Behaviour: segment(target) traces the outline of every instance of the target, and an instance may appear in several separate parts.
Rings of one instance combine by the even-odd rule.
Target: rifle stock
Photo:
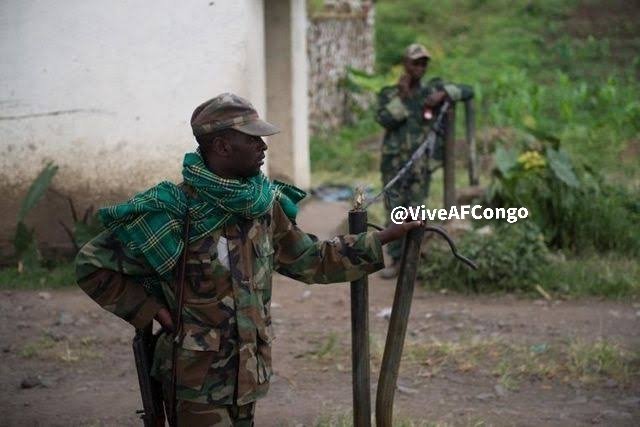
[[[165,427],[165,420],[162,393],[162,387],[160,383],[150,376],[150,372],[153,359],[153,353],[157,336],[152,335],[152,322],[148,326],[143,329],[137,329],[132,344],[136,367],[140,388],[143,406],[143,410],[137,411],[143,421],[145,427]]]

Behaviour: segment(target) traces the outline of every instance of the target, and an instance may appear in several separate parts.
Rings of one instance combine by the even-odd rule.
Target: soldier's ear
[[[221,157],[230,157],[232,152],[231,142],[227,136],[223,134],[214,136],[211,142],[211,147],[214,154]]]

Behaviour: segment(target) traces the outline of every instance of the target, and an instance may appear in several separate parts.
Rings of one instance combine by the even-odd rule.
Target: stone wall
[[[375,60],[374,41],[374,6],[368,1],[335,1],[326,3],[324,10],[314,13],[309,19],[307,38],[309,69],[309,117],[311,129],[314,133],[333,129],[343,124],[353,122],[355,110],[368,108],[373,100],[370,94],[354,94],[343,86],[348,66],[373,73]]]

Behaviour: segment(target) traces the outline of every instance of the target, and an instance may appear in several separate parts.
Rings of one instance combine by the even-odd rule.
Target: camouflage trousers
[[[385,196],[384,200],[387,225],[391,225],[390,215],[393,208],[397,206],[418,206],[426,203],[429,192],[431,178],[431,174],[428,168],[427,162],[416,162],[413,168],[406,173],[402,179],[395,184]],[[392,179],[404,164],[398,156],[394,155],[383,155],[381,165],[382,181],[384,186]],[[389,256],[393,259],[394,263],[400,260],[402,256],[403,244],[403,240],[396,240],[387,244],[387,249]]]
[[[177,427],[254,427],[254,422],[255,402],[240,406],[234,405],[216,405],[178,400],[177,407]]]
[[[228,405],[194,402],[186,400],[178,399],[176,408],[177,422],[177,427],[254,427],[255,401],[244,405],[236,405],[232,404]],[[167,403],[169,399],[170,391],[169,393],[170,383],[162,381],[162,392],[166,409],[170,407]]]

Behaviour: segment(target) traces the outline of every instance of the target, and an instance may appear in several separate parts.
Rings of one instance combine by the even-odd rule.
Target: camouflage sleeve
[[[461,89],[456,86],[457,85],[451,84],[445,84],[443,88],[444,90],[447,94],[450,99],[455,102],[459,101],[462,97]]]
[[[142,282],[150,279],[153,273],[144,260],[136,259],[129,252],[115,237],[112,232],[105,230],[81,248],[75,259],[77,283],[84,292],[102,307],[128,322],[137,328],[142,328],[148,324],[163,305],[156,297],[148,293]]]
[[[374,232],[369,232],[351,235],[338,236],[328,241],[319,241],[312,235],[304,233],[288,219],[277,202],[273,209],[275,256],[275,269],[281,274],[306,283],[331,283],[351,281],[379,270],[384,267],[381,243]]]
[[[472,88],[467,85],[450,84],[446,84],[442,87],[452,101],[456,102],[461,101],[465,101],[472,98],[474,94]]]
[[[387,87],[382,90],[378,96],[378,107],[376,113],[376,120],[380,125],[389,130],[397,128],[405,122],[410,113],[408,109],[400,98],[395,87]]]
[[[447,82],[440,77],[433,77],[426,83],[425,88],[426,90],[425,97],[432,92],[441,90],[445,91],[450,99],[455,102],[462,101],[466,101],[474,97],[473,87],[463,84],[456,84]]]

